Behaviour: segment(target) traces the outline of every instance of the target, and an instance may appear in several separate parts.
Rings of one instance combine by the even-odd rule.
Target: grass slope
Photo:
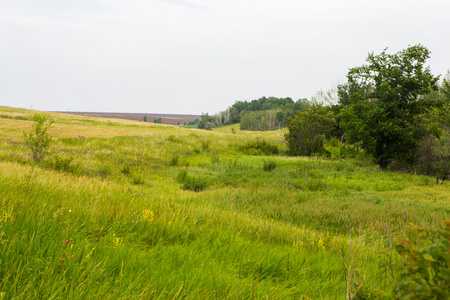
[[[234,125],[206,131],[139,122],[100,119],[52,113],[55,122],[48,132],[55,138],[51,152],[40,164],[33,163],[22,139],[22,131],[31,131],[33,111],[0,107],[0,299],[230,299],[299,299],[303,297],[346,299],[347,281],[356,285],[348,287],[360,297],[391,297],[392,277],[400,270],[401,258],[390,250],[389,241],[405,233],[411,223],[436,229],[450,214],[450,184],[436,185],[431,177],[385,172],[370,163],[353,160],[327,160],[277,155],[265,156],[255,143],[263,139],[283,150],[282,131],[264,132],[243,132]],[[270,164],[276,167],[268,172],[263,170]]]

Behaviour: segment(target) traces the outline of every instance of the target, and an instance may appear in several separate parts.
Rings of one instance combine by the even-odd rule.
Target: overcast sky
[[[47,110],[199,114],[206,111],[212,114],[225,109],[238,100],[250,100],[265,96],[300,98],[310,98],[318,89],[326,90],[344,80],[349,68],[364,65],[368,52],[380,53],[386,46],[391,54],[412,45],[422,44],[431,51],[430,65],[433,75],[445,74],[450,67],[450,0],[444,0],[309,0],[107,0],[0,0],[0,105]]]

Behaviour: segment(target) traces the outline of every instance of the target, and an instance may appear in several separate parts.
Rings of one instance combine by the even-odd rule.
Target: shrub
[[[208,141],[203,141],[201,142],[202,146],[202,150],[204,151],[208,151],[210,148],[210,142]]]
[[[264,160],[263,165],[263,170],[267,172],[270,172],[274,170],[277,166],[277,165],[276,161],[272,160]]]
[[[44,157],[48,150],[52,141],[52,137],[47,133],[48,128],[50,127],[53,122],[48,115],[44,114],[35,114],[33,117],[34,124],[33,125],[33,132],[28,133],[26,132],[23,133],[23,138],[27,147],[31,150],[32,156],[34,161],[38,162]]]
[[[318,105],[313,105],[308,109],[298,113],[296,117],[288,120],[288,131],[284,136],[290,151],[291,155],[299,155],[310,156],[314,153],[322,154],[324,151],[324,145],[325,135],[329,133],[332,128],[336,125],[336,121],[334,117],[333,112],[330,108]]]
[[[140,177],[134,177],[133,175],[132,180],[133,181],[131,181],[133,185],[141,185],[145,184],[145,181]]]
[[[202,191],[208,187],[209,183],[209,182],[206,178],[194,176],[187,176],[182,186],[183,191],[184,190],[189,190],[193,191],[198,192]]]
[[[181,189],[185,190],[189,190],[197,192],[202,191],[208,187],[210,183],[209,180],[203,177],[195,176],[189,176],[187,170],[183,170],[178,173],[178,174],[176,178],[177,182],[181,183],[182,185]]]
[[[176,137],[177,136],[171,135],[166,139],[170,142],[177,143],[181,143],[182,141],[181,139]]]
[[[177,175],[176,180],[180,183],[186,182],[185,181],[188,175],[186,170],[181,170]]]
[[[121,171],[122,174],[126,175],[130,175],[131,171],[130,168],[131,167],[126,165],[124,166],[123,167]]]
[[[52,165],[55,170],[62,171],[71,171],[71,167],[70,165],[73,159],[71,158],[66,158],[55,155],[54,158],[54,164],[52,164]]]
[[[441,183],[450,177],[450,130],[442,130],[441,136],[438,138],[430,134],[428,134],[420,141],[417,153],[417,163],[416,170],[420,173],[432,176],[432,175],[436,176],[438,184],[441,179]]]
[[[246,154],[253,155],[269,155],[278,154],[279,152],[278,146],[270,143],[263,139],[258,139],[253,141],[249,141],[245,144],[238,144],[237,146],[238,150]]]
[[[403,271],[397,281],[395,292],[399,299],[449,299],[450,295],[450,220],[444,221],[442,228],[436,231],[431,232],[424,228],[420,228],[412,224],[413,229],[408,232],[408,239],[400,240],[396,240],[396,250],[407,259]],[[429,238],[429,233],[436,234],[438,237],[436,241]]]
[[[169,162],[170,165],[173,166],[177,166],[179,163],[179,155],[176,155],[172,156]]]

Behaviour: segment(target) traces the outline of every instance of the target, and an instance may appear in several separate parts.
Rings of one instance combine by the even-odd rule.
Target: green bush
[[[208,141],[203,141],[201,142],[202,150],[204,151],[208,151],[210,148],[210,142]]]
[[[195,176],[187,176],[182,186],[183,191],[184,190],[189,190],[197,192],[203,191],[205,189],[209,186],[209,182],[206,178]]]
[[[123,167],[121,171],[122,174],[126,175],[130,175],[131,172],[130,167],[131,166],[126,165],[124,166]]]
[[[277,165],[276,161],[272,160],[264,160],[263,163],[263,170],[267,172],[270,172],[274,170],[277,166]]]
[[[314,105],[306,110],[298,113],[294,119],[288,119],[288,131],[284,137],[289,149],[289,152],[293,155],[311,156],[315,153],[319,153],[321,155],[325,152],[324,145],[325,137],[336,124],[336,121],[333,112],[330,107],[327,107],[319,105]]]
[[[169,141],[175,143],[181,143],[182,141],[181,139],[173,135],[168,135],[170,136],[166,139]]]
[[[170,165],[173,166],[177,166],[179,163],[179,155],[176,155],[172,156],[169,162]]]
[[[177,174],[176,178],[176,181],[182,184],[182,189],[185,190],[189,190],[197,192],[202,191],[208,187],[210,183],[208,179],[203,177],[197,176],[190,176],[186,170],[182,170]]]
[[[443,225],[438,231],[430,231],[425,228],[420,228],[411,223],[413,229],[408,232],[408,238],[403,240],[397,240],[396,245],[396,249],[406,260],[403,271],[397,281],[397,285],[394,289],[398,299],[450,299],[450,220],[442,221]],[[430,238],[430,235],[437,235],[437,240]]]
[[[177,174],[176,181],[180,183],[184,183],[188,175],[187,171],[186,170],[182,170]]]
[[[71,158],[61,157],[57,155],[55,155],[54,158],[54,163],[51,164],[51,165],[55,170],[62,171],[71,171],[71,163],[73,159]]]
[[[279,153],[279,151],[278,146],[270,143],[263,139],[257,139],[253,141],[248,141],[247,143],[243,144],[238,144],[237,147],[239,151],[245,154],[252,155],[275,155]]]

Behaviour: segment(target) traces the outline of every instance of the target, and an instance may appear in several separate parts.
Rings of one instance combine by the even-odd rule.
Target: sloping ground
[[[39,163],[33,162],[22,138],[22,131],[32,131],[32,111],[0,107],[0,296],[7,299],[300,299],[306,295],[313,299],[346,299],[347,288],[361,298],[392,297],[393,279],[402,269],[403,259],[390,249],[388,241],[403,237],[411,222],[423,227],[438,228],[442,219],[450,219],[450,184],[436,185],[433,178],[400,173],[382,172],[368,161],[340,160],[264,155],[257,141],[265,140],[283,152],[282,131],[264,132],[247,132],[224,127],[208,131],[142,122],[51,113],[55,121],[48,132],[55,138],[50,153]],[[268,165],[276,166],[270,171],[264,171]]]

